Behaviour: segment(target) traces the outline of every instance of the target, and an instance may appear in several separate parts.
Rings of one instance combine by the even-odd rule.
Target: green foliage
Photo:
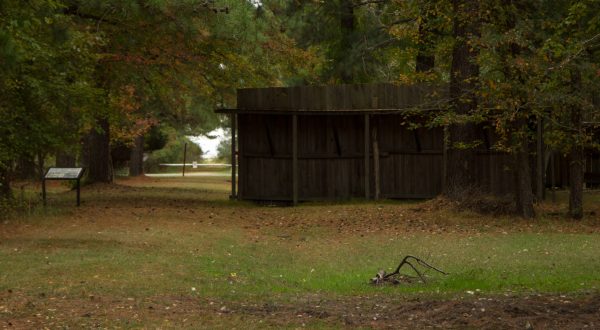
[[[501,135],[500,148],[511,151],[515,135],[532,133],[526,126],[515,127],[516,121],[527,121],[532,117],[544,118],[546,123],[546,143],[564,152],[575,145],[590,146],[592,131],[579,129],[572,120],[573,109],[580,109],[585,120],[593,122],[598,115],[591,98],[600,87],[600,78],[597,74],[599,52],[593,40],[600,39],[600,32],[597,28],[599,4],[593,1],[571,3],[567,1],[520,1],[508,3],[502,2],[488,3],[487,11],[491,15],[483,29],[484,33],[478,43],[482,50],[479,62],[482,69],[480,97],[486,102],[480,108],[481,114],[495,124],[495,131]],[[580,87],[574,86],[573,75],[581,75]]]
[[[10,172],[14,160],[22,156],[32,156],[37,153],[45,153],[54,151],[66,144],[72,144],[79,139],[82,128],[88,121],[90,111],[98,94],[98,90],[93,87],[92,76],[92,69],[96,59],[92,50],[98,43],[88,32],[76,29],[70,17],[61,13],[61,7],[57,2],[48,0],[25,1],[5,1],[0,10],[0,92],[0,169]]]
[[[219,144],[217,148],[217,158],[222,161],[227,163],[231,163],[232,162],[231,153],[231,130],[229,129],[225,129],[225,137]]]
[[[271,9],[279,19],[278,24],[285,33],[296,40],[299,46],[308,51],[316,52],[320,59],[315,67],[317,75],[317,81],[299,77],[291,77],[287,79],[291,84],[311,82],[329,83],[350,82],[364,82],[381,81],[384,75],[388,75],[386,80],[395,80],[388,74],[391,68],[396,69],[395,65],[396,59],[390,49],[398,49],[390,46],[399,44],[398,40],[390,35],[385,20],[390,16],[386,5],[377,4],[361,6],[356,6],[349,12],[353,2],[347,0],[325,1],[275,1],[264,1],[265,7]]]
[[[245,1],[224,0],[216,1],[171,1],[165,0],[143,1],[134,0],[122,1],[42,0],[25,1],[8,0],[0,3],[0,171],[10,173],[16,159],[63,150],[77,151],[82,135],[96,128],[98,119],[109,119],[112,143],[129,145],[135,137],[146,132],[156,125],[173,127],[181,135],[195,135],[207,132],[219,126],[221,120],[212,110],[217,107],[235,106],[235,88],[280,85],[285,76],[311,74],[301,64],[314,62],[313,53],[296,48],[294,42],[271,23],[273,16],[269,10],[258,16],[256,7]]]
[[[150,152],[156,150],[162,149],[167,144],[168,140],[168,135],[161,130],[159,126],[152,126],[145,136],[144,143],[144,150]]]
[[[347,0],[317,1],[263,0],[261,6],[240,0],[190,1],[151,0],[34,0],[28,1],[7,0],[0,2],[0,170],[10,174],[16,159],[63,150],[77,151],[83,134],[96,127],[96,119],[106,118],[110,121],[111,142],[128,145],[138,135],[147,133],[147,147],[158,149],[166,142],[156,133],[169,126],[182,136],[206,133],[224,122],[212,110],[217,107],[234,107],[236,88],[275,86],[312,83],[450,81],[450,55],[455,41],[451,36],[453,15],[452,2],[421,0],[399,1],[369,1]],[[582,111],[582,121],[599,122],[598,106],[591,101],[600,88],[600,3],[594,0],[572,1],[484,1],[474,15],[481,19],[482,36],[470,36],[468,43],[480,51],[477,60],[481,70],[477,93],[479,107],[475,113],[457,115],[444,111],[428,125],[446,125],[459,122],[490,123],[501,138],[495,148],[513,152],[522,137],[533,134],[529,123],[536,117],[545,118],[547,144],[565,152],[574,145],[594,147],[591,130],[574,124],[572,108]],[[436,68],[425,73],[415,71],[417,55],[434,56]],[[575,87],[573,77],[582,77]]]
[[[417,81],[434,81],[448,78],[449,58],[451,43],[448,37],[451,28],[450,7],[448,1],[369,1],[347,0],[321,1],[296,1],[272,0],[263,2],[279,16],[286,19],[281,21],[281,29],[296,40],[301,48],[315,50],[322,59],[322,63],[317,67],[320,83],[345,83],[394,82],[411,83]],[[419,52],[435,57],[436,67],[433,71],[426,74],[415,72],[416,56]]]
[[[0,221],[10,218],[13,214],[13,210],[15,209],[14,201],[15,200],[7,196],[0,196]]]
[[[235,88],[274,85],[278,85],[282,75],[287,76],[294,64],[306,58],[303,52],[296,50],[293,44],[269,24],[267,18],[255,16],[256,8],[246,1],[225,0],[210,2],[196,0],[183,2],[163,1],[82,1],[72,0],[68,9],[78,20],[82,27],[94,26],[96,37],[102,40],[104,44],[99,50],[100,61],[96,69],[97,83],[105,89],[109,99],[119,98],[123,89],[134,90],[128,97],[128,102],[105,102],[111,106],[106,115],[110,117],[113,125],[131,129],[134,123],[142,119],[152,119],[164,125],[170,125],[185,135],[195,135],[211,131],[219,125],[219,120],[212,110],[216,107],[235,105]],[[123,114],[128,107],[131,119],[123,121]]]
[[[552,35],[543,47],[547,74],[546,79],[542,81],[541,95],[547,101],[546,105],[552,108],[548,116],[552,124],[551,129],[558,132],[552,136],[561,136],[558,140],[550,139],[549,143],[561,150],[565,150],[572,146],[594,147],[592,142],[593,130],[586,129],[578,126],[573,117],[574,109],[582,115],[579,121],[596,122],[600,119],[599,103],[594,103],[594,98],[598,93],[600,86],[599,64],[600,60],[600,33],[598,12],[600,11],[600,3],[596,1],[581,1],[576,3],[566,2],[562,3],[564,13],[560,20],[555,21],[556,26]]]
[[[32,212],[37,206],[41,204],[41,197],[38,191],[33,191],[25,190],[25,187],[21,187],[20,191],[10,196],[0,196],[0,223],[13,219],[23,214],[32,214]]]

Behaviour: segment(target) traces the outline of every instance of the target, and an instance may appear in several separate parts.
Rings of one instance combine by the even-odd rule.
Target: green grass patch
[[[540,234],[480,235],[476,237],[430,236],[424,235],[390,238],[386,241],[370,238],[348,238],[337,241],[322,237],[314,237],[306,241],[287,240],[276,237],[266,237],[257,242],[252,241],[240,230],[204,230],[194,233],[161,229],[159,233],[110,231],[94,234],[82,232],[50,238],[37,237],[4,239],[0,247],[0,290],[17,290],[31,292],[124,294],[130,296],[149,296],[163,294],[199,294],[203,296],[226,298],[266,297],[273,294],[305,294],[320,293],[340,295],[366,294],[383,291],[391,293],[451,293],[480,290],[486,293],[513,292],[577,292],[597,288],[600,284],[598,275],[600,242],[595,235],[579,234]],[[406,253],[421,256],[451,274],[447,276],[433,274],[428,283],[382,288],[376,288],[366,284],[380,267],[391,271]]]
[[[119,185],[108,187],[86,187],[82,195],[85,204],[79,209],[73,206],[73,194],[62,187],[51,188],[49,195],[51,205],[45,209],[38,209],[29,217],[11,220],[0,227],[0,291],[11,290],[37,294],[41,292],[69,296],[102,295],[141,297],[168,295],[186,295],[224,299],[268,298],[275,295],[284,299],[306,295],[347,296],[385,293],[395,295],[489,293],[579,293],[597,290],[600,285],[600,257],[600,240],[597,232],[562,232],[553,229],[551,219],[540,222],[538,230],[510,231],[510,218],[496,221],[507,230],[478,230],[487,227],[487,218],[467,232],[434,232],[422,229],[368,231],[361,225],[386,212],[395,212],[391,222],[408,221],[418,217],[427,226],[444,227],[437,212],[413,211],[417,202],[351,203],[328,204],[312,203],[296,208],[259,207],[254,204],[229,201],[226,194],[227,181],[211,178],[207,181],[197,178],[180,179],[166,178],[142,181],[126,180]],[[451,274],[445,276],[429,272],[428,283],[373,288],[368,282],[380,268],[391,272],[406,254],[416,255]],[[353,230],[341,232],[336,225],[327,225],[331,219],[340,220],[351,219],[343,224]],[[446,225],[451,230],[457,222],[449,219]],[[445,216],[461,217],[446,211]]]

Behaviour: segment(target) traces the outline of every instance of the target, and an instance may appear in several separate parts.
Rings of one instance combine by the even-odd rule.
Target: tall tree
[[[95,26],[97,37],[103,41],[102,47],[98,49],[101,59],[95,69],[96,85],[105,92],[100,107],[96,112],[96,124],[86,139],[88,175],[89,181],[112,182],[113,174],[110,156],[111,131],[117,132],[110,127],[123,123],[122,128],[130,126],[133,113],[127,105],[135,102],[135,98],[141,98],[141,87],[150,82],[158,83],[158,90],[165,90],[164,86],[176,84],[187,87],[183,82],[191,80],[190,76],[183,69],[198,63],[205,55],[198,46],[201,42],[204,25],[195,17],[214,14],[212,9],[221,10],[209,6],[206,2],[200,1],[177,3],[166,1],[147,2],[143,1],[116,1],[90,2],[73,0],[65,9],[65,13],[77,18],[82,26]],[[122,90],[129,90],[130,102],[114,102],[115,99],[122,99]],[[180,101],[185,94],[185,89],[180,88],[180,94],[170,94],[170,100]],[[181,104],[173,110],[169,113],[183,113]],[[138,112],[138,120],[152,115]],[[171,78],[177,74],[182,75],[178,81]],[[137,134],[131,134],[131,142]]]
[[[89,148],[102,148],[101,152],[89,151],[89,176],[91,180],[110,182],[112,179],[106,144],[119,142],[133,146],[136,138],[151,126],[143,124],[158,121],[174,126],[183,134],[194,134],[214,128],[220,122],[212,110],[219,103],[230,102],[236,87],[276,83],[279,76],[305,55],[294,51],[294,44],[282,45],[277,43],[289,42],[278,34],[257,15],[257,8],[248,2],[225,1],[211,2],[197,0],[184,2],[131,0],[94,2],[71,0],[65,12],[77,18],[83,27],[93,27],[103,44],[98,50],[101,59],[96,67],[96,83],[105,93],[102,108],[97,110],[97,123],[88,140],[99,142],[88,144]],[[288,68],[280,64],[289,62]],[[109,140],[104,136],[111,133]],[[262,10],[262,15],[270,14]]]
[[[432,71],[435,67],[435,37],[436,31],[434,22],[437,14],[435,6],[432,2],[426,1],[420,6],[420,12],[418,18],[418,26],[417,49],[415,68],[416,72],[426,73]]]
[[[531,101],[531,96],[529,92],[535,71],[527,64],[533,55],[529,48],[539,46],[540,41],[534,34],[533,16],[537,9],[536,4],[529,1],[511,0],[489,4],[491,9],[495,9],[494,14],[487,19],[488,32],[482,43],[483,47],[497,54],[497,63],[490,58],[487,68],[493,68],[499,75],[486,75],[486,86],[492,86],[495,98],[486,97],[486,101],[498,105],[498,112],[492,112],[483,110],[488,118],[497,123],[502,122],[497,128],[504,150],[513,155],[514,191],[514,198],[517,213],[523,217],[528,218],[534,217],[532,182],[531,176],[530,149],[533,133],[529,123],[534,116],[535,106]],[[492,40],[493,45],[485,44],[486,40]]]
[[[95,47],[96,42],[88,31],[76,29],[70,17],[62,14],[60,2],[46,0],[25,1],[4,1],[0,3],[0,157],[1,196],[10,196],[10,182],[14,172],[15,159],[37,159],[40,166],[46,154],[52,153],[77,140],[83,127],[88,123],[89,115],[97,93],[92,83],[92,72],[90,68],[96,60],[91,50]]]
[[[475,125],[470,118],[476,113],[478,104],[477,92],[479,84],[479,66],[477,62],[478,51],[475,45],[480,34],[481,27],[479,1],[452,0],[453,14],[453,32],[454,42],[450,78],[451,111],[456,119],[448,128],[448,138],[449,146],[445,185],[444,190],[445,194],[452,198],[461,198],[472,190],[477,188],[474,177],[474,168],[475,156],[474,147],[477,142],[477,136],[475,130]]]
[[[569,201],[569,215],[574,219],[581,219],[583,215],[583,180],[584,148],[599,149],[592,139],[597,126],[585,127],[584,122],[597,122],[600,117],[598,106],[593,104],[593,97],[600,87],[599,63],[600,59],[600,2],[587,1],[567,1],[545,2],[547,6],[555,9],[544,16],[553,28],[540,50],[540,61],[545,68],[541,86],[540,103],[552,108],[547,118],[551,121],[549,144],[568,155],[569,163],[570,196]]]
[[[302,48],[316,50],[323,60],[319,65],[320,77],[316,80],[301,82],[336,83],[362,83],[387,81],[396,82],[400,80],[400,74],[414,73],[414,65],[415,59],[413,50],[417,44],[415,36],[417,23],[418,7],[415,2],[345,0],[321,1],[297,1],[272,0],[264,2],[266,6],[272,8],[277,17],[285,18],[280,23],[288,35],[294,38]],[[405,25],[410,27],[405,30]]]
[[[581,219],[583,216],[583,186],[585,158],[584,157],[584,144],[575,140],[570,148],[568,157],[569,163],[569,179],[570,183],[569,206],[569,214],[574,219]],[[583,124],[582,109],[580,104],[574,104],[570,111],[570,124],[576,135],[583,135]],[[582,89],[582,80],[581,73],[577,67],[574,67],[570,74],[571,86],[575,95]]]
[[[547,1],[511,1],[487,2],[489,15],[486,19],[485,34],[480,45],[483,50],[481,58],[485,63],[482,87],[480,93],[488,106],[481,107],[482,114],[492,122],[500,139],[497,148],[514,154],[515,190],[517,210],[522,216],[533,217],[529,149],[534,135],[532,122],[544,117],[547,144],[566,154],[570,154],[571,187],[571,214],[577,218],[581,213],[581,195],[583,184],[583,148],[590,145],[590,131],[586,131],[581,123],[584,117],[592,118],[590,99],[591,92],[597,84],[594,80],[595,67],[592,50],[587,40],[593,39],[599,29],[593,18],[594,7],[591,2]],[[585,71],[583,84],[581,70]]]

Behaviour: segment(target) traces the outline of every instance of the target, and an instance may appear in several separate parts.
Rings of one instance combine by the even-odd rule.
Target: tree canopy
[[[0,0],[0,181],[2,196],[10,196],[10,181],[22,167],[36,163],[41,170],[48,155],[60,153],[76,156],[89,168],[90,180],[111,182],[111,146],[123,145],[142,149],[144,135],[151,139],[160,127],[179,136],[204,133],[224,124],[227,119],[214,114],[213,108],[233,106],[237,87],[287,86],[300,84],[389,82],[410,84],[423,81],[448,86],[452,101],[427,124],[447,126],[449,155],[465,161],[449,171],[447,192],[469,185],[469,161],[473,161],[473,148],[482,143],[471,133],[482,124],[500,136],[492,148],[515,156],[514,170],[522,192],[516,193],[521,215],[532,216],[531,175],[526,170],[537,124],[544,126],[546,146],[568,156],[573,179],[571,215],[581,218],[580,195],[583,150],[599,147],[593,136],[598,127],[598,92],[600,85],[600,2],[595,0],[561,1],[367,0],[273,0],[251,1],[229,0],[27,0]]]

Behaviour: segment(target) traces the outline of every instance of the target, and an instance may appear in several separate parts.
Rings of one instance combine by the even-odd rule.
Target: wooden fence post
[[[292,117],[292,167],[293,185],[292,183],[293,204],[295,207],[298,203],[298,126],[298,116],[294,114]]]
[[[369,181],[370,165],[370,161],[369,138],[370,137],[369,130],[370,126],[369,119],[369,114],[365,114],[364,117],[364,165],[365,169],[364,171],[365,199],[369,200],[370,179]]]
[[[379,200],[380,196],[380,178],[379,157],[378,136],[377,138],[378,130],[378,120],[375,120],[372,132],[373,153],[374,175],[374,189],[375,187],[374,198],[375,200]]]
[[[237,199],[237,175],[236,177],[237,166],[236,143],[237,116],[234,112],[230,117],[231,125],[231,183],[231,194],[230,199]]]
[[[78,208],[80,205],[80,193],[81,187],[80,183],[80,179],[79,177],[76,181],[76,190],[77,188],[76,197],[76,202]]]
[[[446,178],[447,174],[448,152],[448,146],[449,136],[448,127],[446,124],[443,128],[443,135],[442,156],[442,171],[441,180],[442,190],[441,188],[442,193],[446,192]]]
[[[551,164],[550,162],[551,170],[551,183],[552,201],[554,203],[556,203],[555,184],[555,152],[553,151],[551,151]]]
[[[187,141],[184,145],[184,149],[183,162],[182,173],[182,177],[186,176],[185,175],[186,158],[187,156]]]
[[[43,206],[45,207],[47,203],[46,200],[46,182],[45,177],[42,177],[42,190]]]

